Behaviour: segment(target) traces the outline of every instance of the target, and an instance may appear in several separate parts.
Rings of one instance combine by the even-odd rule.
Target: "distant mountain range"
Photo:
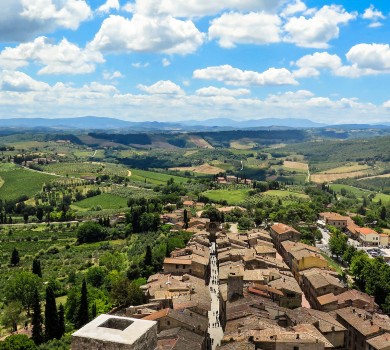
[[[202,120],[193,120],[173,122],[159,122],[153,121],[139,122],[127,121],[114,118],[87,116],[86,117],[50,119],[48,118],[24,118],[0,119],[0,129],[23,129],[62,130],[119,130],[128,132],[135,131],[216,131],[240,129],[267,128],[277,129],[280,128],[317,128],[328,127],[342,129],[362,129],[373,128],[378,129],[390,127],[390,123],[384,123],[376,125],[361,124],[329,125],[319,123],[306,119],[285,118],[281,119],[277,118],[271,118],[244,120],[239,121],[226,118],[218,118]]]

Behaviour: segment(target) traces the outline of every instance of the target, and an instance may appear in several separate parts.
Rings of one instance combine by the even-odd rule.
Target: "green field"
[[[390,201],[390,195],[381,193],[379,193],[373,198],[373,202],[378,202],[380,199],[382,202],[383,203],[389,203]]]
[[[210,200],[215,201],[219,201],[226,200],[228,204],[235,205],[233,204],[238,204],[242,202],[248,197],[249,189],[243,189],[239,190],[212,190],[204,192],[202,194],[210,199]]]
[[[184,183],[188,181],[188,179],[184,177],[176,176],[149,171],[134,169],[132,169],[130,179],[135,181],[144,182],[149,183],[153,184],[158,185],[166,184],[169,179],[173,178],[176,183]]]
[[[127,199],[113,194],[107,193],[102,194],[88,198],[78,202],[76,202],[71,206],[75,209],[88,209],[99,206],[103,209],[118,209],[127,207]]]
[[[123,166],[109,163],[95,162],[90,162],[68,163],[62,162],[64,163],[55,163],[43,166],[42,167],[44,171],[61,175],[66,176],[77,176],[75,177],[84,176],[111,175],[116,175],[126,177],[128,174],[128,170]]]
[[[352,193],[358,197],[361,198],[370,194],[375,193],[375,192],[368,190],[366,190],[347,185],[341,184],[333,184],[329,187],[337,192],[340,192],[343,187],[347,192],[348,192]],[[377,202],[380,200],[384,203],[389,203],[390,201],[390,195],[381,193],[376,193],[375,197],[373,198],[373,202]]]
[[[371,191],[357,188],[352,186],[341,184],[331,184],[330,186],[332,190],[333,190],[339,193],[343,188],[348,192],[352,193],[358,197],[361,197],[369,195],[371,193],[373,193]]]
[[[56,179],[56,177],[50,175],[24,169],[11,164],[0,164],[0,177],[4,183],[0,188],[0,198],[4,200],[9,200],[16,199],[22,195],[33,196],[42,189],[43,184],[48,182],[51,180]]]
[[[285,190],[286,191],[280,190],[270,190],[263,193],[263,194],[267,196],[280,197],[282,197],[283,198],[292,196],[293,197],[305,199],[309,199],[309,196],[303,193],[299,193]]]

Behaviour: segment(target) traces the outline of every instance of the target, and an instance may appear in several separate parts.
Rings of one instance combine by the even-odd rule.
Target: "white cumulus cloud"
[[[252,12],[247,14],[237,13],[225,13],[220,17],[213,20],[209,29],[209,38],[212,40],[216,39],[219,43],[219,45],[225,48],[233,48],[237,44],[263,44],[279,42],[280,40],[280,33],[281,19],[276,15],[263,12]]]
[[[199,0],[138,0],[133,3],[129,3],[124,6],[124,9],[130,12],[156,16],[161,15],[169,15],[177,17],[184,17],[188,18],[195,17],[199,17],[215,15],[227,10],[242,11],[261,11],[274,12],[287,0],[227,0],[221,1]]]
[[[298,13],[304,12],[307,8],[305,4],[305,3],[300,0],[295,0],[287,5],[283,10],[281,15],[284,17],[290,16],[295,14]]]
[[[184,94],[184,92],[179,85],[176,84],[169,80],[165,80],[167,81],[159,81],[152,85],[148,86],[140,84],[136,87],[140,90],[146,92],[150,94]]]
[[[100,29],[92,41],[89,45],[93,50],[99,50],[111,52],[159,52],[171,54],[181,54],[183,55],[195,52],[203,43],[204,39],[204,34],[200,33],[192,21],[189,20],[185,21],[179,20],[172,17],[150,17],[138,14],[134,14],[133,18],[129,19],[116,15],[112,15],[103,21]]]
[[[103,74],[103,79],[108,80],[112,80],[124,77],[122,73],[120,71],[116,71],[112,72],[104,71]]]
[[[338,38],[340,30],[339,26],[347,23],[357,17],[356,14],[347,12],[342,6],[334,5],[327,5],[316,11],[310,16],[290,17],[284,27],[284,31],[286,32],[285,41],[290,42],[302,47],[321,48],[325,48],[329,47],[328,42],[333,39]]]
[[[5,91],[23,92],[34,91],[43,91],[47,90],[51,87],[46,83],[34,80],[34,79],[22,72],[17,71],[13,71],[3,70],[0,75],[0,90]]]
[[[195,79],[212,80],[221,81],[228,85],[243,86],[248,86],[252,85],[256,86],[277,85],[296,85],[298,84],[290,71],[284,68],[279,69],[275,68],[270,68],[264,72],[260,73],[259,72],[243,70],[227,65],[220,66],[214,66],[196,70],[192,73]]]
[[[339,56],[335,54],[332,55],[327,52],[317,52],[311,55],[306,55],[299,59],[296,63],[297,66],[301,68],[307,67],[314,68],[323,68],[334,69],[339,68],[342,64],[341,60]]]
[[[358,68],[365,69],[369,69],[377,71],[388,71],[390,68],[390,48],[389,44],[367,44],[364,43],[353,46],[346,55],[347,59],[353,64],[356,64]]]
[[[206,96],[241,96],[250,94],[250,90],[241,88],[242,89],[235,89],[219,88],[211,86],[207,87],[201,88],[195,91],[197,95]]]
[[[39,34],[56,30],[58,28],[63,28],[75,30],[79,27],[80,23],[91,17],[92,11],[88,5],[84,0],[2,0],[1,4],[0,25],[0,40],[8,42],[21,41],[25,41]]]
[[[383,24],[379,21],[385,19],[386,17],[382,12],[378,10],[371,4],[369,8],[365,9],[364,14],[363,12],[362,18],[371,21],[371,22],[369,25],[369,27],[373,28],[382,26]]]
[[[15,69],[26,66],[31,62],[44,66],[37,72],[40,74],[76,74],[89,73],[95,71],[95,67],[97,63],[103,63],[105,58],[98,52],[80,48],[76,45],[71,43],[65,38],[58,44],[53,44],[45,37],[38,37],[32,42],[21,44],[13,48],[7,46],[0,54],[0,66],[4,68]]]
[[[96,10],[98,11],[96,12],[104,13],[108,13],[113,9],[118,11],[120,9],[120,5],[119,0],[108,0]]]

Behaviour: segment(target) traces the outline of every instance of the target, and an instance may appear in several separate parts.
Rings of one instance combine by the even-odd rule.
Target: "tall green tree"
[[[34,298],[32,307],[33,309],[31,325],[32,323],[32,337],[31,337],[36,345],[40,345],[44,340],[43,331],[42,327],[43,321],[40,302],[40,297],[37,287],[34,292]]]
[[[59,339],[59,322],[58,313],[56,305],[55,296],[53,289],[49,285],[46,289],[45,312],[45,337],[46,341],[56,338]]]
[[[12,301],[6,305],[2,313],[1,319],[1,323],[4,327],[9,329],[14,332],[18,330],[18,324],[20,324],[24,319],[24,315],[22,314],[23,306],[20,302],[21,301]]]
[[[84,278],[82,285],[79,306],[76,318],[76,326],[77,328],[81,328],[83,326],[88,323],[89,319],[88,302],[88,297],[86,280]]]
[[[58,314],[59,323],[59,327],[58,334],[59,338],[62,338],[65,333],[65,312],[63,304],[61,303],[59,307]]]
[[[15,274],[8,280],[5,290],[5,296],[7,301],[20,301],[23,306],[29,315],[33,303],[35,290],[37,287],[39,291],[41,287],[41,279],[36,275],[30,272],[21,271]]]
[[[15,248],[14,248],[11,255],[11,261],[10,261],[12,266],[15,266],[19,265],[20,259],[18,250]]]
[[[146,251],[144,259],[144,262],[145,266],[150,266],[152,265],[152,261],[153,257],[152,254],[152,250],[149,244],[148,246],[147,244]]]
[[[38,275],[36,276],[42,277],[42,273],[40,260],[39,259],[35,259],[33,260],[32,269],[32,273]]]
[[[386,220],[387,215],[387,211],[385,206],[382,206],[381,210],[380,217],[382,220]]]
[[[339,259],[339,257],[343,255],[343,254],[347,248],[347,244],[348,238],[345,234],[341,233],[339,230],[335,230],[331,235],[329,241],[329,248],[331,252],[332,255],[336,255],[337,259]]]
[[[107,236],[107,230],[97,223],[93,222],[86,222],[79,226],[78,230],[77,231],[77,237],[79,242],[81,243],[85,243],[96,242],[104,240]]]
[[[184,228],[187,229],[188,229],[189,223],[189,221],[187,209],[184,209],[183,213],[184,219],[183,217],[184,224]]]

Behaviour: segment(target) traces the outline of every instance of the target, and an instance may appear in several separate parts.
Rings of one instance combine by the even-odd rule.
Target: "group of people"
[[[219,290],[218,286],[219,282],[217,276],[218,274],[217,261],[215,249],[215,245],[213,244],[210,248],[211,275],[210,280],[210,292],[214,294],[214,298],[216,298],[217,302],[218,306],[219,304]],[[215,328],[220,327],[219,315],[219,311],[217,310],[212,312],[213,319],[215,316],[215,322],[209,322],[209,327],[211,328]],[[212,297],[213,299],[213,294]]]

